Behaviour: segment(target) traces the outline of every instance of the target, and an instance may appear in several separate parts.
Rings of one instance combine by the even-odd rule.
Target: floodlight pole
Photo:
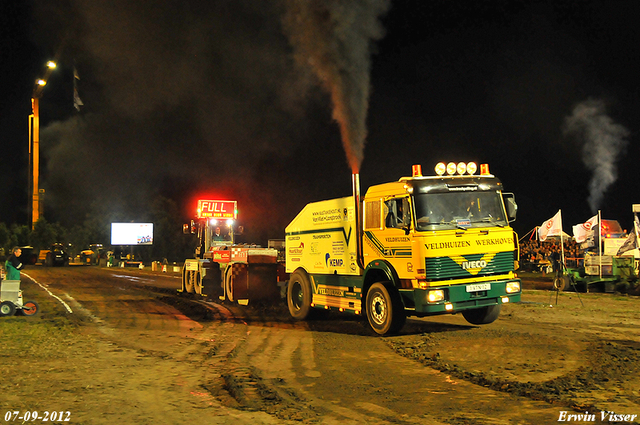
[[[32,194],[31,198],[32,224],[31,228],[33,229],[40,216],[41,208],[39,193],[39,97],[34,96],[32,99],[32,114],[29,116],[30,120],[30,138],[29,151],[31,160],[32,176]]]
[[[31,100],[32,106],[32,112],[29,116],[29,153],[30,165],[32,176],[31,187],[32,191],[31,196],[31,208],[32,222],[31,229],[33,230],[36,223],[42,214],[43,210],[41,195],[45,191],[39,189],[39,126],[39,100],[43,93],[43,91],[51,72],[56,66],[56,62],[50,61],[46,63],[47,68],[44,77],[36,80]]]

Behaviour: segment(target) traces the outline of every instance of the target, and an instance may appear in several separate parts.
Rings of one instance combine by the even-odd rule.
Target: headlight
[[[515,293],[520,292],[520,282],[518,281],[508,281],[506,285],[506,292],[509,293]]]
[[[428,292],[427,297],[427,301],[431,303],[432,303],[445,300],[444,299],[444,290],[433,290]]]

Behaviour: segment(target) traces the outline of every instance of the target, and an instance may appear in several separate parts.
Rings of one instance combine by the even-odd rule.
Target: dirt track
[[[408,321],[400,336],[376,338],[361,318],[333,315],[322,321],[292,323],[283,307],[243,307],[174,297],[179,280],[172,276],[117,269],[111,270],[91,267],[47,268],[34,267],[26,273],[67,303],[73,314],[40,287],[23,277],[26,296],[41,302],[42,314],[34,318],[1,318],[1,374],[19,377],[0,383],[0,416],[7,410],[70,411],[72,423],[265,423],[386,423],[449,424],[556,423],[564,415],[596,415],[578,423],[598,423],[603,411],[629,415],[627,422],[639,423],[640,407],[640,301],[638,297],[603,294],[556,294],[542,290],[526,290],[521,304],[506,305],[498,322],[484,327],[471,326],[459,315]]]

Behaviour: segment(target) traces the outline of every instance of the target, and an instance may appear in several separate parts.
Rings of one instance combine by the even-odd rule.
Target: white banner
[[[562,235],[562,227],[561,210],[559,210],[551,219],[547,220],[539,227],[538,232],[539,240],[544,241],[550,236],[558,236]]]
[[[598,216],[596,215],[584,223],[573,226],[573,234],[576,242],[580,243],[584,242],[591,233],[598,225]]]

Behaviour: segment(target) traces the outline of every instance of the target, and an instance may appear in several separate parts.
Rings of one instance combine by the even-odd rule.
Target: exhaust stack
[[[354,198],[356,221],[356,261],[358,266],[364,271],[363,246],[362,248],[363,238],[363,226],[362,207],[360,195],[359,173],[353,173],[352,178],[353,198]]]

